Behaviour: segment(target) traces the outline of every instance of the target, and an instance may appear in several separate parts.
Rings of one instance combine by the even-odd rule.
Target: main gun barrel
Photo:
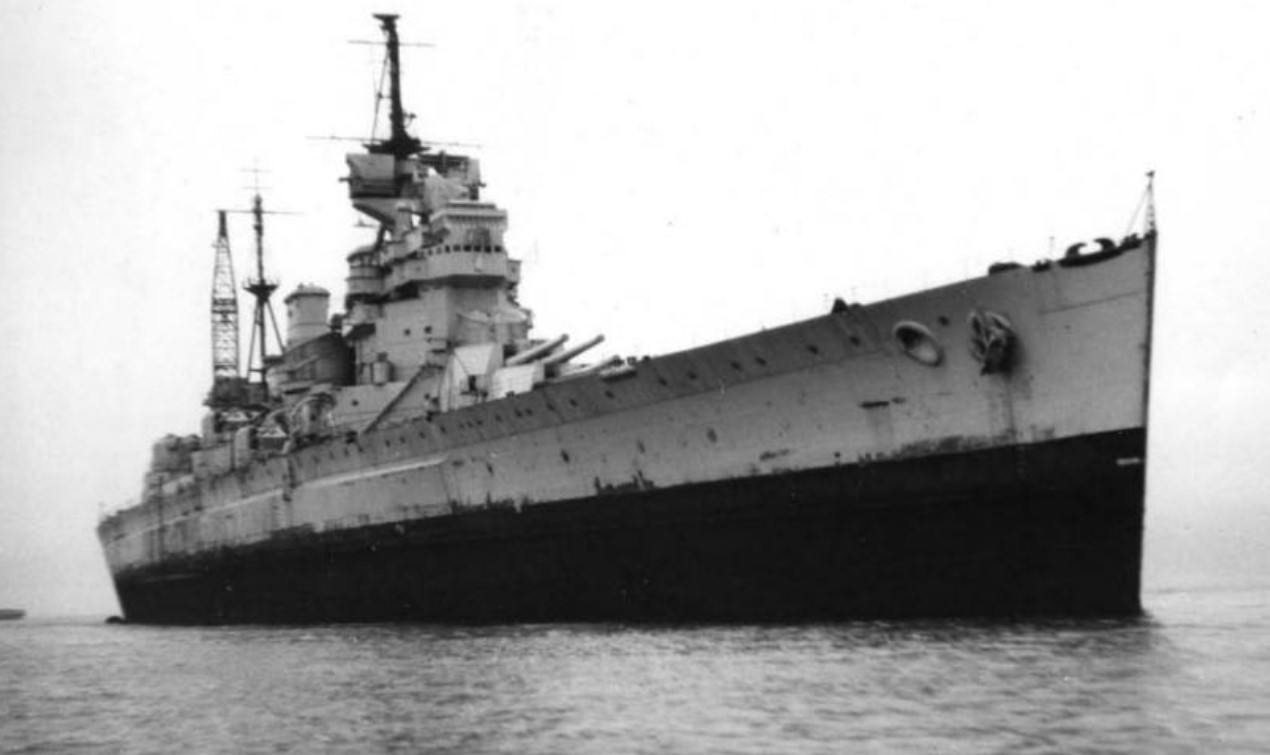
[[[513,366],[526,363],[531,362],[559,347],[566,342],[569,336],[566,334],[555,339],[531,348],[516,354],[509,358],[504,362],[505,366]]]
[[[544,366],[549,366],[563,363],[603,342],[604,335],[598,335],[593,338],[565,351],[550,356],[542,361]]]

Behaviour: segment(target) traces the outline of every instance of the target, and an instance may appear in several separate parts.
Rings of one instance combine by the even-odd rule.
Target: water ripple
[[[862,623],[803,626],[358,626],[239,628],[149,628],[78,622],[26,622],[0,627],[0,718],[5,752],[170,752],[737,753],[809,752],[1089,753],[1254,752],[1270,741],[1270,651],[1261,639],[1270,611],[1265,592],[1158,593],[1150,617],[1135,621]]]

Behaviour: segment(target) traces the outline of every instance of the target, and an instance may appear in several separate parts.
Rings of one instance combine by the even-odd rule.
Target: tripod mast
[[[251,342],[248,355],[247,377],[250,381],[254,372],[258,375],[258,384],[266,385],[266,373],[269,355],[268,340],[269,324],[273,327],[274,341],[277,345],[277,353],[281,354],[283,344],[270,299],[278,285],[276,281],[266,278],[263,264],[264,248],[264,212],[262,196],[257,192],[253,198],[252,214],[256,245],[256,276],[246,281],[244,288],[255,298]],[[259,363],[256,362],[256,344],[259,348]]]

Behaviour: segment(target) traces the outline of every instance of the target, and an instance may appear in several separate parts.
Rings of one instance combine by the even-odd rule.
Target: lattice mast
[[[218,213],[219,226],[217,238],[214,245],[215,257],[211,302],[211,327],[213,378],[214,385],[237,379],[240,365],[238,303],[232,257],[227,231],[227,213],[221,209]]]
[[[259,385],[265,385],[269,354],[268,341],[268,329],[271,324],[278,354],[282,352],[282,341],[270,300],[271,295],[278,287],[278,282],[265,278],[263,261],[264,251],[264,214],[262,196],[257,192],[253,199],[252,213],[256,244],[256,276],[248,280],[244,287],[255,299],[251,340],[249,351],[247,373],[249,380],[253,373],[258,373]],[[256,363],[256,352],[257,344],[259,351],[259,364]]]

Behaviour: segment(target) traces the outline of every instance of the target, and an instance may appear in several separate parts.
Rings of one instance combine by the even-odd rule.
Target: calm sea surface
[[[92,621],[25,621],[0,623],[0,753],[151,752],[155,753],[244,752],[664,753],[883,752],[944,753],[1270,752],[1270,589],[1207,589],[1146,594],[1149,616],[1143,620],[1008,624],[954,622],[868,623],[782,627],[505,626],[501,627],[353,626],[188,629],[109,626]]]

